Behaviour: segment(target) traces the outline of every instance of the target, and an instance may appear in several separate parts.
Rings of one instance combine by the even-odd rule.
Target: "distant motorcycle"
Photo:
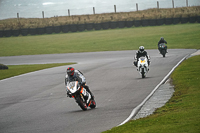
[[[146,57],[140,57],[137,65],[137,71],[139,71],[139,72],[143,79],[144,77],[145,79],[147,72],[148,74],[149,69],[148,60]]]
[[[94,108],[96,107],[96,103],[93,96],[91,96],[91,98],[88,104],[87,105],[87,101],[84,98],[84,94],[85,96],[87,92],[88,93],[84,87],[79,85],[78,81],[70,81],[72,82],[67,82],[67,86],[66,86],[72,96],[81,108],[81,109],[85,111],[86,109],[87,111],[87,107]],[[90,93],[89,95],[91,95]]]
[[[163,57],[165,57],[165,56],[167,52],[167,47],[165,43],[161,43],[160,45],[159,43],[159,50]]]

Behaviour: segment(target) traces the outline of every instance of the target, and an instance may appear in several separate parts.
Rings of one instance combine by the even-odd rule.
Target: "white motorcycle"
[[[145,79],[147,72],[148,74],[149,69],[148,60],[146,57],[140,57],[137,65],[137,71],[139,71],[139,72],[143,79],[144,77]]]
[[[91,96],[92,95],[88,92],[86,90],[84,87],[79,85],[78,81],[70,81],[72,82],[67,82],[66,90],[67,88],[68,90],[70,93],[70,94],[76,101],[81,108],[81,109],[85,111],[86,109],[87,111],[87,107],[94,108],[96,107],[96,103],[93,96]],[[85,100],[84,98],[85,96],[89,96],[90,95],[91,98],[88,98],[89,101]]]

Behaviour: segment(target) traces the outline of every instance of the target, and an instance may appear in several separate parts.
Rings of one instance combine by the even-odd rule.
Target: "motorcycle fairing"
[[[67,84],[67,88],[71,93],[75,93],[77,91],[78,81],[71,81],[73,82],[68,82]]]

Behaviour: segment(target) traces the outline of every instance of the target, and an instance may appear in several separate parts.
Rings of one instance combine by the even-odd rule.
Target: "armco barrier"
[[[116,21],[97,23],[79,24],[75,24],[59,26],[50,26],[42,28],[30,28],[14,30],[0,30],[0,37],[7,37],[16,36],[16,37],[20,35],[27,36],[28,34],[33,35],[39,35],[46,34],[59,33],[61,32],[66,33],[71,32],[75,32],[79,31],[79,32],[87,30],[93,30],[110,29],[121,28],[128,27],[128,28],[133,26],[137,27],[142,26],[159,26],[164,24],[166,25],[182,23],[196,23],[196,22],[200,23],[200,16],[189,16],[187,17],[166,18],[154,19],[147,19],[128,21]]]

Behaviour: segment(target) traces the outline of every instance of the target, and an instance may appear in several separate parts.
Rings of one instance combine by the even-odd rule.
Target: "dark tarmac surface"
[[[153,113],[156,109],[161,107],[165,105],[172,96],[174,92],[174,87],[171,83],[170,85],[170,79],[168,79],[165,83],[160,86],[155,92],[145,103],[140,110],[133,118],[135,120],[141,118],[147,117],[149,115],[153,114]],[[200,55],[200,50],[198,50],[198,51],[190,55],[189,57],[193,56]]]
[[[60,133],[67,132],[98,133],[112,128],[120,124],[129,116],[133,109],[143,101],[169,72],[183,57],[196,51],[193,49],[169,49],[169,52],[164,59],[156,50],[146,50],[151,57],[151,63],[150,70],[145,79],[142,79],[136,69],[132,64],[135,51],[115,51],[99,52],[83,53],[63,54],[26,56],[4,57],[0,57],[0,62],[5,65],[18,64],[31,64],[52,63],[77,62],[79,63],[71,66],[82,71],[86,78],[87,83],[94,94],[97,104],[97,108],[92,110],[83,111],[77,105],[74,100],[66,97],[64,82],[65,72],[68,66],[64,66],[47,69],[25,74],[18,76],[6,79],[0,81],[0,132],[4,133],[11,132],[19,133],[23,132],[36,133]]]

